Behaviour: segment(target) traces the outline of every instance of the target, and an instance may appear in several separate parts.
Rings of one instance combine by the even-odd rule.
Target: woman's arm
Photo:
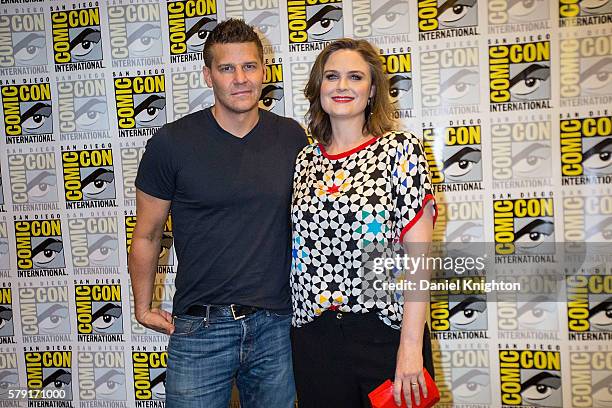
[[[403,307],[403,315],[400,344],[397,355],[394,389],[394,398],[397,405],[401,405],[401,394],[403,390],[405,400],[408,407],[412,405],[410,395],[414,392],[415,403],[420,406],[420,395],[418,388],[419,384],[424,397],[427,397],[427,390],[422,372],[423,364],[422,352],[424,327],[429,300],[428,291],[418,291],[418,281],[422,279],[426,280],[430,279],[430,271],[422,268],[408,279],[417,283],[417,290],[404,292],[405,299],[412,296],[413,300],[405,301]],[[420,218],[403,237],[402,243],[409,256],[427,255],[432,237],[434,216],[434,203],[431,199],[426,205]]]

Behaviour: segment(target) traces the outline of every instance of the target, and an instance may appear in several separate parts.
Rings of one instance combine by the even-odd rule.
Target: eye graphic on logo
[[[528,145],[514,156],[513,157],[513,171],[523,177],[541,177],[545,169],[541,168],[547,163],[550,158],[550,146],[542,143],[534,143]]]
[[[93,29],[88,27],[81,31],[74,39],[70,41],[70,52],[73,58],[77,60],[84,60],[86,56],[94,50],[99,42],[101,37],[101,33],[100,30]]]
[[[11,307],[0,305],[0,329],[4,328],[12,318],[13,316],[13,312]]]
[[[538,3],[542,3],[542,0],[510,0],[508,3],[509,6],[507,12],[517,20],[525,19],[533,13],[540,7],[544,6]]]
[[[98,168],[82,180],[82,192],[86,199],[95,199],[99,195],[103,193],[113,182],[114,178],[114,171],[104,168]]]
[[[111,399],[110,397],[123,391],[125,382],[125,375],[123,372],[113,369],[111,369],[99,378],[95,380],[96,396],[102,399]]]
[[[35,133],[36,130],[42,127],[51,115],[52,111],[51,105],[46,103],[38,102],[29,108],[25,113],[21,115],[21,121],[22,127],[25,133]]]
[[[92,324],[95,332],[105,332],[105,330],[109,328],[119,319],[122,314],[121,306],[111,303],[107,303],[101,308],[95,312],[92,316]]]
[[[583,155],[583,166],[591,173],[599,173],[606,174],[612,171],[612,137],[603,140],[587,150]]]
[[[8,391],[15,388],[18,384],[18,376],[17,372],[11,370],[5,369],[0,372],[0,398],[5,399],[8,394]]]
[[[554,231],[554,224],[549,221],[545,221],[541,219],[535,219],[516,232],[515,237],[515,244],[523,250],[532,250],[543,243],[546,239],[552,235]]]
[[[206,17],[203,17],[189,29],[186,34],[187,41],[186,39],[187,48],[189,52],[199,52],[203,50],[205,42],[209,34],[216,25],[217,20]]]
[[[141,26],[128,36],[127,41],[129,51],[131,56],[140,57],[150,55],[149,51],[158,44],[161,37],[161,29],[156,25],[147,23]]]
[[[389,94],[391,98],[392,103],[395,103],[409,93],[412,88],[412,78],[408,75],[395,75],[390,78],[390,83]]]
[[[612,327],[612,297],[610,297],[605,300],[591,308],[590,307],[589,320],[592,329],[599,331],[610,331]]]
[[[476,369],[471,369],[471,370],[452,381],[453,389],[453,395],[457,397],[460,401],[470,402],[476,396],[484,391],[489,385],[489,375],[487,371]]]
[[[393,28],[401,21],[406,21],[403,17],[409,12],[409,3],[401,0],[390,0],[383,4],[376,10],[372,14],[371,22],[372,30],[376,33],[384,34],[392,32]]]
[[[70,386],[71,380],[71,374],[69,371],[62,369],[58,369],[51,374],[43,380],[42,384],[42,388],[66,389]]]
[[[550,69],[548,66],[537,64],[532,64],[510,79],[510,91],[512,95],[518,99],[529,99],[529,96],[538,90],[542,85],[542,83],[548,80],[550,76]]]
[[[4,256],[4,255],[8,254],[9,245],[7,240],[0,240],[0,257]]]
[[[342,18],[342,9],[335,6],[327,5],[321,9],[307,21],[307,33],[315,38],[322,37],[331,31]]]
[[[260,35],[261,36],[269,38],[274,30],[278,28],[280,24],[280,19],[278,14],[273,12],[267,11],[263,11],[248,23],[253,26]]]
[[[164,258],[168,253],[171,247],[172,247],[173,239],[172,235],[163,232],[161,240],[161,244],[159,258],[160,259]]]
[[[580,0],[580,7],[583,12],[587,14],[606,14],[612,12],[612,5],[610,0]]]
[[[34,65],[41,62],[37,57],[41,56],[45,51],[46,42],[44,34],[36,33],[31,33],[15,44],[13,48],[14,55],[16,62],[20,65]]]
[[[165,97],[157,95],[150,95],[135,108],[135,118],[138,124],[145,124],[150,122],[156,119],[160,113],[165,107]]]
[[[54,186],[56,186],[56,178],[54,173],[47,171],[43,171],[27,183],[27,187],[28,197],[33,201],[43,201],[45,197],[54,191]]]
[[[90,261],[94,264],[100,264],[107,260],[117,249],[118,247],[117,239],[110,235],[104,235],[89,246],[89,255]]]
[[[612,374],[606,375],[603,379],[593,384],[591,391],[593,398],[593,406],[603,407],[607,407],[612,405]]]
[[[154,399],[164,399],[166,393],[165,389],[166,381],[166,372],[165,370],[154,378],[151,382],[151,391],[153,394]]]
[[[461,99],[470,96],[470,92],[476,91],[479,76],[477,71],[468,69],[461,69],[440,85],[442,99],[455,103],[461,102]]]
[[[598,61],[590,67],[580,74],[580,79],[581,87],[585,92],[595,94],[606,94],[610,92],[610,86],[612,83],[612,57],[605,57]]]
[[[206,88],[199,93],[194,99],[189,102],[190,109],[190,113],[200,109],[204,109],[213,105],[214,103],[214,96],[213,92],[210,88]]]
[[[462,27],[474,25],[476,24],[477,10],[476,6],[477,0],[448,0],[438,7],[438,20],[440,25],[446,28]]]
[[[482,150],[470,147],[464,147],[449,158],[445,160],[442,171],[447,179],[450,181],[455,181],[464,177],[481,161],[481,151]]]
[[[268,84],[263,89],[259,101],[259,107],[266,110],[270,111],[274,109],[277,104],[283,99],[283,88],[279,86]]]
[[[458,242],[465,243],[474,242],[482,236],[482,225],[472,222],[466,222],[461,224],[461,226],[453,231],[447,234],[447,242]]]
[[[101,129],[105,124],[101,119],[104,118],[107,111],[107,106],[104,99],[92,98],[75,111],[75,121],[78,128],[83,129]]]
[[[38,324],[39,330],[42,334],[46,334],[53,333],[57,329],[65,322],[68,317],[68,308],[60,303],[52,305],[42,313],[38,317]]]
[[[32,251],[32,260],[35,266],[39,267],[43,266],[52,262],[63,249],[63,244],[60,239],[52,238],[47,238],[35,247]]]
[[[606,217],[601,221],[589,228],[585,231],[585,240],[592,242],[601,242],[612,241],[612,217]]]
[[[469,329],[471,324],[473,327],[477,321],[484,313],[487,308],[486,302],[483,298],[475,296],[470,296],[461,301],[461,302],[450,309],[449,316],[450,314],[449,320],[452,326],[462,329]]]
[[[557,310],[556,305],[553,300],[543,295],[542,295],[534,298],[534,299],[519,306],[518,311],[518,319],[521,327],[531,329],[546,329],[549,325],[550,322],[555,322],[556,318],[554,314]]]
[[[542,405],[546,406],[548,405],[544,400],[554,397],[556,394],[560,393],[561,380],[560,376],[544,371],[546,372],[541,372],[532,377],[521,384],[521,395],[524,401],[529,404],[533,404],[538,406]]]

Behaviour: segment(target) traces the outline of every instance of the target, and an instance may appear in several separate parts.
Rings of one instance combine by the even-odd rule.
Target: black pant
[[[367,394],[387,379],[394,380],[397,352],[400,340],[400,331],[390,328],[381,321],[375,313],[359,314],[331,312],[327,311],[313,321],[300,328],[293,328],[291,332],[294,370],[299,408],[318,408],[325,407],[344,408],[371,407]],[[423,358],[425,368],[434,376],[429,330],[425,325],[423,343]]]

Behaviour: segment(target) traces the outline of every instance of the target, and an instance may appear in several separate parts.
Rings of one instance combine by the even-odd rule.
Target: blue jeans
[[[230,315],[211,318],[208,324],[200,317],[181,315],[174,318],[175,330],[169,341],[166,389],[166,404],[168,408],[228,408],[233,381],[235,380],[239,391],[241,408],[265,407],[290,408],[294,406],[295,394],[290,337],[291,315],[280,315],[270,311],[260,310],[240,320],[234,320]]]

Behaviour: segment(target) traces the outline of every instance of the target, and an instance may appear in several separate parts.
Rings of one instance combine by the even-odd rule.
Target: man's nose
[[[246,73],[245,73],[243,69],[239,67],[239,68],[236,69],[234,77],[234,81],[238,83],[244,83],[247,79]]]

